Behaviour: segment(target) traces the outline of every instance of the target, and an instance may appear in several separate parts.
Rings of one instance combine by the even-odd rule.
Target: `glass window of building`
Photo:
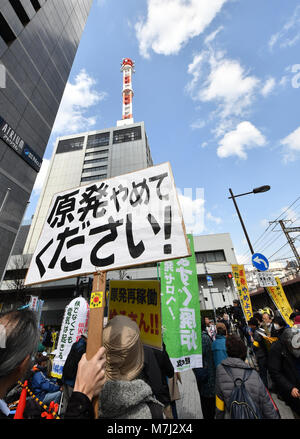
[[[107,161],[108,159],[108,157],[100,157],[102,158],[91,159],[85,160],[84,163],[85,164],[99,163],[100,162]]]
[[[140,126],[136,127],[119,130],[114,131],[113,136],[113,142],[114,144],[119,143],[132,142],[130,141],[140,140],[142,136],[141,133],[141,127]]]
[[[101,175],[96,175],[87,177],[83,177],[81,178],[81,182],[87,181],[100,180],[105,178],[108,176],[105,174],[99,174]]]
[[[4,17],[0,11],[0,35],[7,45],[10,45],[16,38],[16,36],[12,30]]]
[[[101,154],[106,154],[110,151],[107,149],[102,149],[104,150],[93,151],[95,152],[90,152],[85,154],[85,157],[90,156]]]
[[[84,168],[82,172],[84,173],[98,171],[103,170],[107,170],[107,166],[97,166],[99,167]]]
[[[22,4],[21,4],[20,0],[9,0],[9,2],[13,8],[16,14],[23,25],[24,26],[26,26],[30,21],[30,20]]]
[[[76,150],[80,150],[83,149],[84,139],[84,137],[79,137],[81,138],[75,138],[64,140],[59,141],[59,142],[56,153],[60,153],[69,152]]]
[[[197,252],[195,252],[196,259],[197,263],[214,262],[219,262],[226,261],[224,251],[222,250],[217,250],[217,251]]]
[[[108,132],[106,133],[99,133],[94,135],[90,135],[88,138],[87,143],[87,149],[103,146],[107,146],[109,145],[110,133]]]

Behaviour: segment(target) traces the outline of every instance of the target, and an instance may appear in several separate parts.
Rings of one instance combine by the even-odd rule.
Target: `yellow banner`
[[[141,339],[144,344],[152,347],[162,349],[161,316],[160,281],[156,280],[152,281],[125,281],[122,280],[118,281],[110,281],[108,321],[116,315],[126,315],[137,323],[140,330]]]
[[[252,306],[251,302],[245,274],[244,265],[232,265],[232,272],[234,277],[240,300],[247,322],[253,315]]]
[[[276,306],[284,319],[289,326],[293,327],[293,323],[289,318],[289,317],[293,311],[288,301],[284,291],[281,284],[279,277],[275,277],[276,283],[277,281],[277,286],[275,287],[267,287],[267,289]]]

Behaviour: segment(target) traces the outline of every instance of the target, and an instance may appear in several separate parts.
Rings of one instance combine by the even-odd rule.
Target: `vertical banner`
[[[202,346],[201,323],[199,297],[199,291],[193,237],[192,235],[187,235],[191,250],[192,256],[172,261],[161,262],[160,266],[161,284],[161,299],[162,311],[163,339],[170,359],[176,372],[180,372],[197,367],[202,367]]]
[[[281,284],[280,280],[277,276],[275,278],[277,285],[276,287],[267,287],[268,292],[273,302],[279,311],[286,322],[290,327],[293,327],[293,323],[289,318],[289,317],[293,311],[288,301],[284,291]]]
[[[154,348],[162,349],[161,316],[160,282],[156,280],[142,281],[121,280],[119,281],[110,281],[109,302],[109,309],[108,316],[110,320],[116,315],[126,315],[137,323],[140,330],[141,339],[144,344]]]
[[[79,297],[72,300],[66,307],[60,332],[57,347],[57,353],[53,361],[51,377],[62,378],[63,367],[73,343],[77,341],[88,327],[89,310],[89,306],[86,300],[81,297]]]
[[[240,301],[247,321],[253,316],[252,306],[249,292],[245,274],[244,265],[232,265],[232,271],[234,279],[235,279],[236,287],[238,291]]]

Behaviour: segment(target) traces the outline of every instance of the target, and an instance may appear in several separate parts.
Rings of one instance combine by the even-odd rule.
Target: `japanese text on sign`
[[[144,344],[157,348],[161,348],[162,344],[161,325],[161,313],[160,290],[160,285],[159,281],[110,281],[109,306],[109,319],[111,319],[116,315],[125,315],[135,321],[140,329],[141,339]]]
[[[199,292],[195,259],[194,253],[191,257],[161,263],[162,306],[162,313],[164,332],[164,341],[171,361],[174,367],[175,371],[181,371],[195,367],[202,367],[202,354],[201,329],[199,299]],[[188,235],[191,249],[193,249],[193,239],[191,235]]]
[[[238,290],[239,298],[244,311],[245,316],[247,320],[247,321],[253,316],[252,307],[251,301],[245,274],[244,265],[232,265],[232,271],[234,278],[237,290]]]
[[[71,277],[95,272],[96,268],[103,271],[161,260],[172,259],[176,257],[188,256],[190,251],[187,241],[180,208],[169,162],[161,165],[60,193],[53,198],[39,241],[31,262],[25,283],[29,285],[67,277]]]

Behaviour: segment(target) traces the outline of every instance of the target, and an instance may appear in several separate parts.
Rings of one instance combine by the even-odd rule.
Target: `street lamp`
[[[252,255],[255,253],[254,251],[251,243],[245,226],[243,221],[238,207],[235,198],[249,194],[253,193],[255,194],[269,191],[271,187],[267,185],[263,186],[262,186],[255,188],[250,192],[234,195],[231,188],[229,188],[230,195],[232,195],[227,199],[232,199],[236,209],[239,219],[245,235],[248,244]]]

